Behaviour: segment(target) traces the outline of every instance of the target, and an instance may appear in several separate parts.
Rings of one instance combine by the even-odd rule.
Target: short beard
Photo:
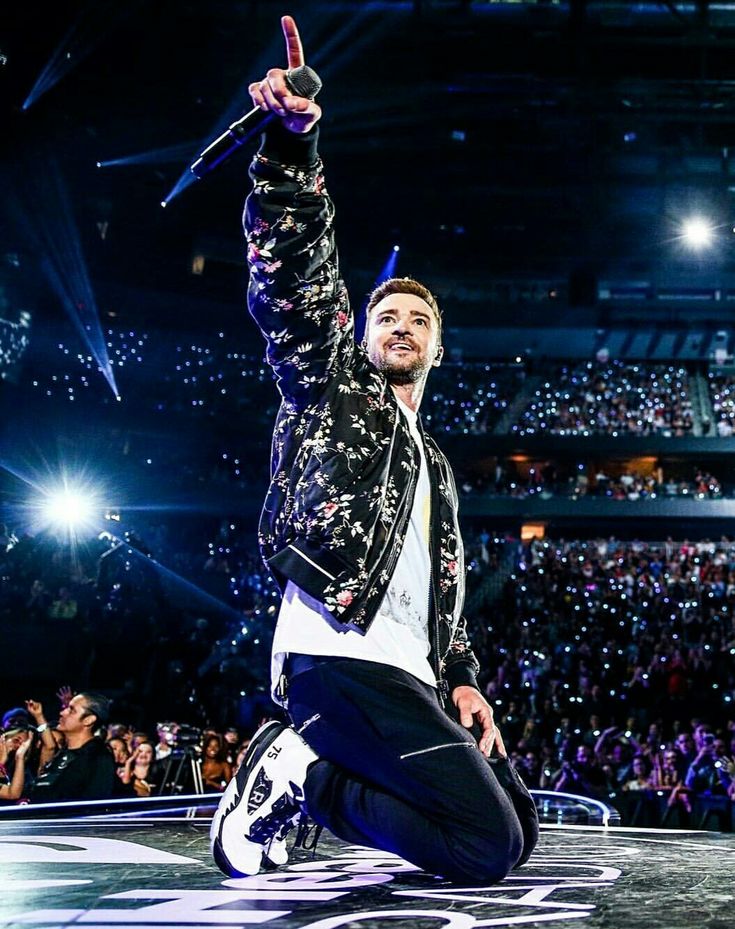
[[[381,373],[385,375],[389,383],[394,386],[406,386],[414,384],[421,380],[426,375],[426,369],[423,363],[418,359],[409,366],[398,368],[388,362],[381,359],[376,366]]]

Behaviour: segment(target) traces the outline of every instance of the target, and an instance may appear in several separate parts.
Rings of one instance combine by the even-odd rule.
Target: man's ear
[[[96,714],[92,713],[87,713],[84,718],[84,725],[92,731],[94,731],[98,726]]]
[[[439,347],[436,353],[434,361],[432,363],[433,366],[440,366],[443,358],[444,350],[444,346],[439,346]]]

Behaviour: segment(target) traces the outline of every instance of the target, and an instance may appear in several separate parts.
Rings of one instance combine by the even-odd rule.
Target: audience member
[[[138,797],[149,797],[156,794],[157,790],[160,786],[160,779],[156,763],[154,746],[148,741],[144,741],[144,734],[138,734],[139,738],[134,749],[125,762],[119,777],[123,784],[131,786],[134,795]]]
[[[213,791],[220,792],[224,790],[232,777],[232,767],[226,758],[223,738],[218,734],[210,734],[205,737],[203,748],[202,777],[205,791]]]
[[[67,743],[40,771],[30,793],[31,803],[73,800],[101,799],[113,796],[115,780],[115,768],[112,756],[102,740],[96,737],[96,730],[106,725],[109,703],[108,699],[96,693],[80,693],[73,697],[60,714],[59,727]]]
[[[26,774],[26,758],[33,745],[33,736],[29,730],[11,725],[8,729],[0,733],[0,804],[20,800],[24,795],[27,783]]]

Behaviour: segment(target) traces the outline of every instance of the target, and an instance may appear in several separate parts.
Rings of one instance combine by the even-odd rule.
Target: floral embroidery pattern
[[[273,434],[271,480],[259,527],[260,547],[267,561],[292,546],[306,545],[319,575],[318,551],[339,557],[339,568],[322,569],[320,599],[338,620],[366,630],[380,607],[402,545],[419,468],[419,455],[388,384],[354,340],[354,322],[344,285],[339,276],[333,238],[334,211],[317,161],[308,166],[284,166],[260,154],[250,168],[254,186],[246,207],[247,254],[250,268],[249,309],[267,340],[266,358],[275,371],[282,402]],[[464,597],[464,561],[457,521],[457,493],[448,463],[433,441],[426,437],[427,462],[438,505],[435,523],[435,614],[436,663],[448,673],[454,664],[476,670],[477,664],[467,639],[461,609]]]

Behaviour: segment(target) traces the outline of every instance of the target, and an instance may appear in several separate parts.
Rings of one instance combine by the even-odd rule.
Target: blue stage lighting
[[[396,272],[397,262],[400,249],[400,245],[394,245],[391,250],[388,257],[375,282],[375,286],[377,286],[386,280],[395,276]]]
[[[135,8],[141,4],[142,0],[122,4],[114,0],[97,0],[86,5],[47,62],[22,105],[25,112],[45,93],[52,88],[73,69],[79,65],[110,33],[121,21],[135,12]]]
[[[82,340],[97,362],[98,368],[115,396],[119,394],[101,325],[95,297],[69,193],[60,169],[50,157],[43,162],[39,160],[30,164],[29,168],[37,168],[32,174],[34,187],[24,191],[20,200],[11,202],[22,230],[28,237],[42,259],[42,270]]]
[[[192,151],[202,143],[196,140],[155,149],[151,149],[136,153],[111,159],[102,160],[97,162],[97,166],[101,168],[117,167],[146,164],[168,164],[177,163],[190,156]]]

